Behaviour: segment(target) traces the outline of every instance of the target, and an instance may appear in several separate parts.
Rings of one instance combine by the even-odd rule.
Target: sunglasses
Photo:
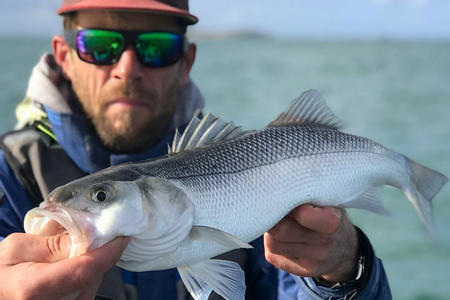
[[[109,65],[114,64],[119,60],[121,55],[129,45],[133,45],[138,59],[143,65],[154,68],[166,67],[177,62],[186,50],[188,45],[187,37],[177,33],[163,32],[128,31],[120,30],[92,29],[77,29],[75,30],[64,30],[64,37],[69,46],[76,50],[80,59],[85,62],[97,65]]]

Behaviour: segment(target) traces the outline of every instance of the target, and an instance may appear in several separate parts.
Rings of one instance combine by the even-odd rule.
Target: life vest
[[[86,173],[79,169],[76,165],[52,137],[33,126],[28,126],[23,129],[7,133],[0,137],[0,149],[3,150],[5,158],[29,197],[33,204],[37,206],[54,188],[86,175]]]

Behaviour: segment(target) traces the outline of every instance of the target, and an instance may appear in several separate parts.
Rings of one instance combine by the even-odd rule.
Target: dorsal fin
[[[194,115],[190,122],[185,129],[182,135],[178,136],[178,140],[176,135],[175,137],[172,146],[172,153],[180,152],[181,150],[179,149],[184,149],[184,148],[187,143],[189,138],[193,133],[195,129],[200,122],[200,119],[196,116]]]
[[[292,124],[309,123],[313,123],[325,125],[337,129],[342,128],[342,122],[336,117],[318,91],[312,89],[304,92],[292,102],[290,106],[273,121],[267,125],[269,127],[273,127]]]
[[[201,120],[195,115],[184,131],[181,135],[176,131],[172,145],[169,149],[169,154],[177,153],[186,150],[191,150],[209,144],[224,140],[232,139],[238,137],[244,132],[240,126],[236,126],[233,122],[226,122],[222,119],[217,117],[210,113],[207,113]]]

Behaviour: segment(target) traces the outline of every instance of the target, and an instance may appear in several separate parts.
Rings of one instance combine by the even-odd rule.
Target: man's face
[[[74,50],[70,50],[65,72],[72,83],[73,88],[85,112],[94,125],[98,134],[106,146],[115,152],[121,153],[142,151],[158,141],[167,129],[174,113],[177,90],[187,81],[188,72],[183,57],[174,65],[161,68],[150,68],[143,65],[138,61],[133,47],[128,47],[122,54],[119,61],[113,65],[100,66],[81,61]],[[100,28],[109,29],[182,32],[181,26],[177,22],[175,18],[156,14],[91,11],[80,11],[77,16],[78,27],[87,28]]]

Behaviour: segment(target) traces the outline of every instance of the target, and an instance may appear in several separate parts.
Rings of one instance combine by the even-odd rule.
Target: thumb
[[[44,237],[42,241],[41,250],[42,259],[46,262],[54,262],[62,260],[68,258],[69,256],[72,242],[70,236],[67,234],[59,234],[52,236]]]
[[[70,253],[71,241],[69,234],[60,234],[52,236],[40,236],[31,234],[19,233],[15,233],[10,235],[1,242],[0,257],[1,255],[2,262],[10,264],[17,264],[25,262],[54,262],[59,261],[68,257]]]
[[[69,257],[72,242],[71,241],[70,237],[61,225],[52,219],[42,230],[39,234],[40,236],[44,237],[40,242],[40,253],[38,253],[43,262],[55,262]]]

